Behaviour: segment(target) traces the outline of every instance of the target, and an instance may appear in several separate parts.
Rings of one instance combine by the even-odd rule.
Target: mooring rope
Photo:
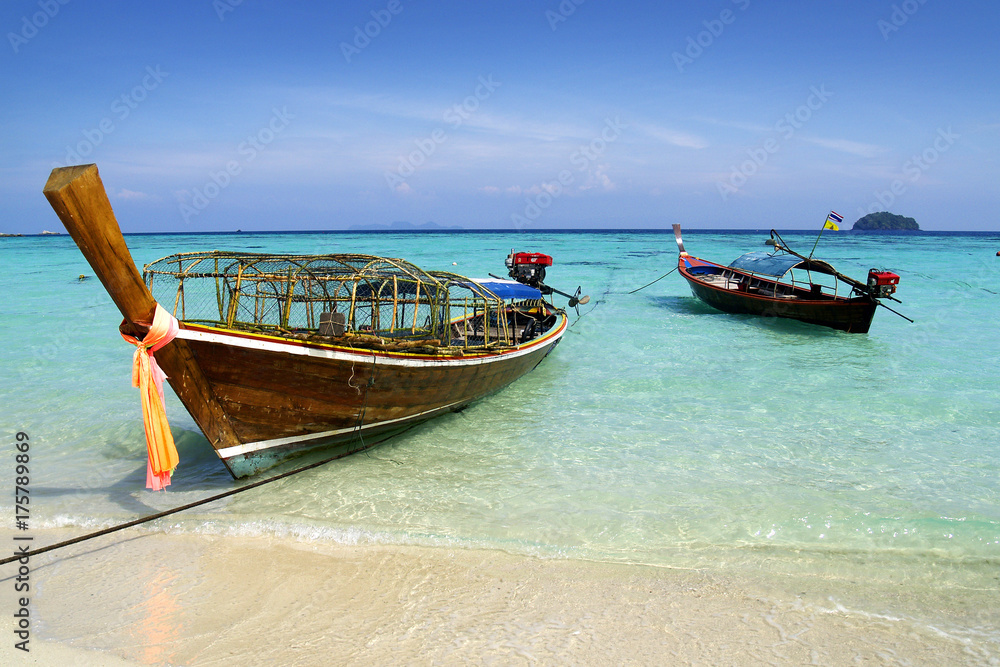
[[[650,283],[629,292],[626,294],[632,294],[648,287],[669,275],[679,267],[675,267],[669,271]]]
[[[25,552],[0,560],[0,566],[23,558],[38,555],[158,519],[230,496],[288,477],[316,468],[337,459],[342,458],[344,454],[337,454],[321,461],[228,491],[188,504],[131,521],[35,550]],[[375,371],[377,364],[377,358],[373,356],[370,378],[366,384],[361,408],[358,415],[355,428],[362,446],[362,452],[369,449],[364,440],[362,432],[367,408],[368,392],[375,382]]]
[[[81,536],[41,548],[25,552],[0,560],[0,565],[4,565],[26,557],[31,557],[112,533],[174,514],[227,497],[232,496],[321,466],[344,456],[339,454],[317,462],[262,480],[178,507]]]
[[[611,294],[611,290],[613,283],[613,277],[617,269],[612,267],[607,285],[602,295],[598,299],[594,300],[594,305],[589,309],[578,315],[577,319],[569,325],[568,329],[571,329],[587,315],[597,309],[597,307],[605,302],[607,297]]]
[[[365,390],[362,405],[356,421],[356,430],[358,438],[362,444],[361,451],[367,452],[369,448],[364,440],[363,433],[364,419],[366,415],[369,389],[375,384],[377,359],[373,354],[372,365],[369,379],[365,386]]]

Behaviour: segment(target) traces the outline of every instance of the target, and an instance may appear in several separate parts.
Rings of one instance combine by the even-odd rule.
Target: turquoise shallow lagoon
[[[474,233],[349,233],[126,236],[138,265],[181,250],[218,249],[277,252],[364,252],[405,258],[425,268],[452,270],[475,277],[504,272],[503,259],[511,248],[553,255],[547,282],[567,292],[581,285],[592,297],[556,351],[524,380],[460,413],[439,418],[372,450],[260,489],[152,524],[151,530],[191,534],[273,536],[305,542],[503,550],[516,555],[691,569],[744,579],[813,580],[903,590],[928,599],[927,619],[946,601],[989,612],[980,624],[942,629],[997,656],[1000,597],[1000,370],[996,364],[1000,341],[1000,234],[824,235],[816,254],[851,276],[864,277],[870,267],[887,268],[902,276],[895,309],[916,321],[912,324],[881,308],[868,335],[852,335],[794,322],[721,314],[695,300],[677,273],[629,295],[675,266],[676,246],[669,232],[521,232]],[[131,349],[116,332],[120,316],[96,278],[72,241],[64,236],[0,239],[0,378],[4,438],[24,430],[32,442],[32,527],[77,529],[104,527],[232,488],[234,483],[176,398],[169,394],[167,409],[182,462],[167,493],[144,491],[144,445],[138,394],[130,385]],[[767,233],[684,230],[688,252],[725,263],[745,251],[763,249]],[[851,604],[877,614],[893,613],[890,598],[852,594]],[[816,232],[782,232],[791,247],[809,251]],[[0,468],[0,486],[13,489],[12,465]],[[0,517],[13,522],[9,503]]]

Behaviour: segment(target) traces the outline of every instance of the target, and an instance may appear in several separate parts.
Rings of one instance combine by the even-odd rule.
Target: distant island
[[[436,231],[459,230],[464,229],[460,226],[443,226],[433,222],[428,222],[420,224],[416,224],[406,221],[397,221],[386,224],[352,225],[347,229],[352,230],[379,231]]]
[[[864,216],[854,223],[852,230],[869,231],[919,231],[919,227],[914,218],[894,214],[883,211],[869,214]]]

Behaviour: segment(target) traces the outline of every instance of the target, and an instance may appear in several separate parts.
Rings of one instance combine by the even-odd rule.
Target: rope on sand
[[[262,480],[178,507],[114,526],[38,549],[17,553],[17,555],[0,560],[0,565],[4,565],[24,558],[28,558],[85,541],[116,532],[190,509],[202,505],[247,491],[321,466],[345,455],[339,454],[317,462]]]

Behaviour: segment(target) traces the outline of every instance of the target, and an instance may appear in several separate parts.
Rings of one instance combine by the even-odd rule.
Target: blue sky
[[[125,232],[332,229],[403,221],[480,228],[666,228],[677,221],[691,228],[818,228],[832,208],[850,224],[870,210],[887,210],[915,218],[924,230],[998,230],[997,153],[1000,148],[999,3],[920,0],[613,2],[602,0],[482,1],[382,0],[334,3],[221,0],[127,3],[72,0],[7,0],[0,11],[3,33],[0,110],[0,232],[25,233],[62,229],[40,191],[53,166],[96,162]]]

